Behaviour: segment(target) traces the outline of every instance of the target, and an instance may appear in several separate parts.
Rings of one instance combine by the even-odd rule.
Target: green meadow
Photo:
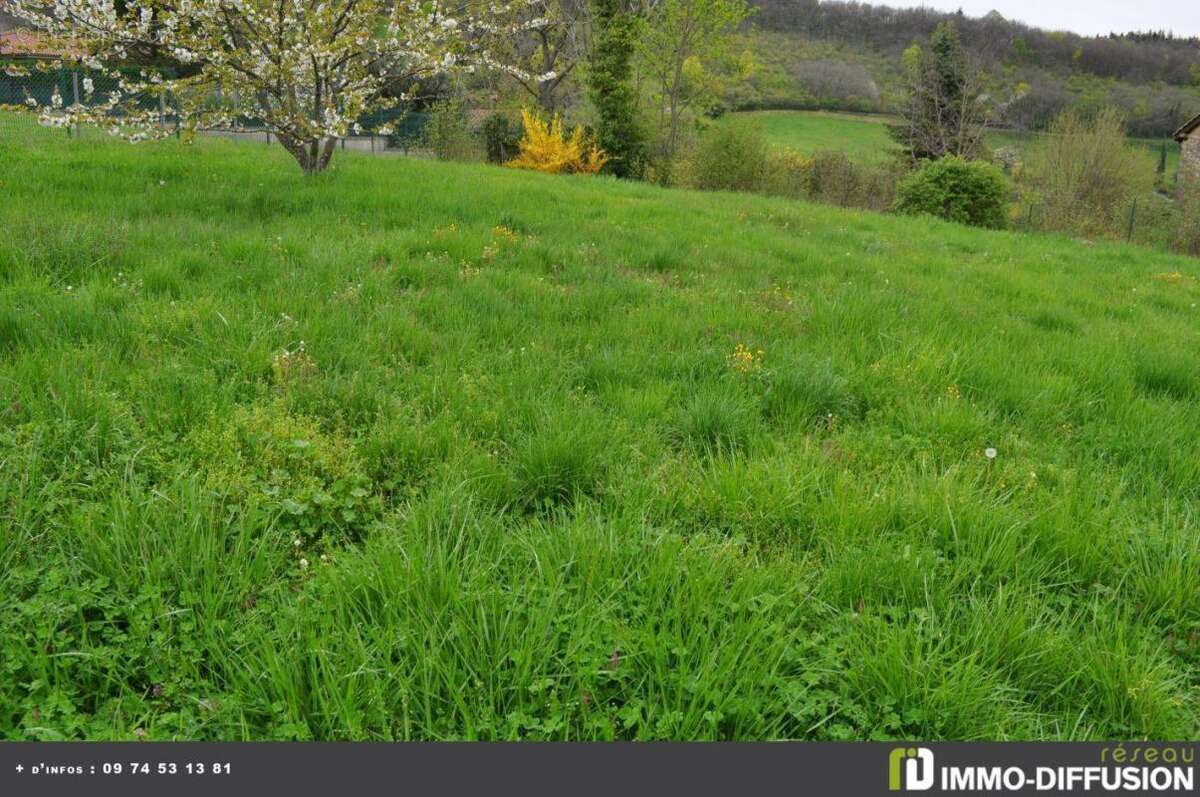
[[[894,117],[883,115],[857,114],[822,111],[757,111],[733,114],[730,119],[749,120],[760,126],[768,141],[775,146],[791,148],[805,155],[820,151],[844,151],[852,161],[867,164],[883,163],[890,158],[898,146],[888,136],[887,125],[898,120]],[[1012,147],[1023,153],[1037,142],[1041,134],[997,130],[989,133],[988,142],[993,148]],[[1178,144],[1167,140],[1167,175],[1172,178],[1178,170],[1180,153]],[[1154,159],[1152,165],[1156,166],[1163,140],[1149,139],[1131,139],[1132,143],[1146,150]]]
[[[1198,262],[1129,246],[997,232],[746,195],[687,192],[597,178],[554,177],[480,166],[339,153],[330,174],[304,179],[281,148],[213,141],[132,146],[9,122],[0,128],[0,705],[0,737],[11,739],[1196,739],[1200,733],[1200,291]]]
[[[854,162],[866,164],[882,163],[892,158],[897,145],[889,138],[887,124],[897,121],[894,117],[882,115],[857,114],[829,111],[802,111],[773,110],[742,112],[729,115],[728,120],[746,120],[759,127],[772,146],[789,148],[806,155],[821,151],[842,151]]]

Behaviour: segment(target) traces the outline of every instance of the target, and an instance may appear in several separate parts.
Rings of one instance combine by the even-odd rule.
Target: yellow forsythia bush
[[[547,122],[534,112],[522,110],[524,133],[519,143],[520,154],[506,165],[511,167],[557,174],[562,173],[597,174],[610,158],[581,127],[577,127],[568,135],[565,131],[562,119],[557,115]]]

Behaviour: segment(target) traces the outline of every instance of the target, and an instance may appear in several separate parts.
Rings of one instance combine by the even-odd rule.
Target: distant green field
[[[770,141],[778,146],[786,146],[803,153],[810,153],[823,150],[842,150],[852,159],[862,162],[879,162],[887,159],[895,146],[889,137],[886,126],[894,117],[879,115],[862,115],[814,111],[758,111],[736,114],[731,118],[756,120]],[[1022,134],[1006,131],[994,131],[989,139],[992,146],[1014,146],[1023,151],[1036,141],[1039,134]],[[1168,175],[1175,175],[1179,160],[1179,146],[1173,141],[1168,143]],[[1134,142],[1144,146],[1156,159],[1163,140],[1135,139]]]
[[[760,124],[768,139],[777,146],[789,147],[805,154],[828,150],[843,150],[851,159],[862,162],[879,162],[887,159],[895,146],[888,135],[886,124],[892,117],[813,111],[756,111],[732,115],[731,119],[748,119]]]
[[[989,138],[993,147],[1000,146],[1013,146],[1023,151],[1035,143],[1042,134],[1036,133],[1028,133],[1024,134],[1008,131],[994,131]],[[1130,142],[1144,148],[1153,160],[1152,165],[1156,167],[1163,139],[1131,139]],[[1180,149],[1177,143],[1173,141],[1167,141],[1167,174],[1172,177],[1177,173],[1180,156]]]
[[[209,140],[128,145],[0,120],[0,535],[0,739],[272,739],[1197,739],[1200,709],[1200,262],[1130,246],[999,232],[744,194],[701,193],[602,178],[556,177],[485,166],[338,152],[331,173],[305,179],[282,148]]]

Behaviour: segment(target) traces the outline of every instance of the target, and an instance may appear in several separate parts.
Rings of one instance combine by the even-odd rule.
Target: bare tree
[[[531,18],[524,35],[514,38],[509,60],[520,68],[520,72],[510,73],[518,85],[548,114],[555,114],[563,104],[561,89],[588,52],[590,16],[590,4],[588,0],[533,0],[528,12]]]
[[[828,58],[800,62],[793,71],[798,81],[817,103],[859,107],[865,110],[878,110],[881,94],[877,85],[866,68],[859,64],[853,64],[837,59]]]
[[[943,23],[936,29],[927,50],[915,45],[904,53],[904,62],[909,78],[908,100],[902,112],[904,121],[892,132],[914,159],[936,159],[951,155],[970,160],[978,156],[982,148],[984,136],[995,111],[995,102],[985,89],[983,71],[971,62],[963,48],[953,23]]]

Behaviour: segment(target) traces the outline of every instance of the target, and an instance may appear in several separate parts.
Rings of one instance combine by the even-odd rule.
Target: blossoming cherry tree
[[[116,88],[99,97],[92,77],[83,78],[81,95],[68,103],[56,89],[48,102],[26,99],[45,125],[93,124],[133,141],[166,136],[179,126],[189,137],[196,129],[227,126],[240,114],[251,115],[262,128],[273,133],[306,173],[321,172],[330,162],[337,139],[364,130],[362,119],[405,103],[415,82],[447,73],[491,69],[520,72],[495,56],[512,37],[545,22],[527,13],[532,0],[481,2],[477,0],[0,0],[0,8],[24,21],[59,52],[112,81]],[[387,135],[390,126],[381,124],[375,130]]]

